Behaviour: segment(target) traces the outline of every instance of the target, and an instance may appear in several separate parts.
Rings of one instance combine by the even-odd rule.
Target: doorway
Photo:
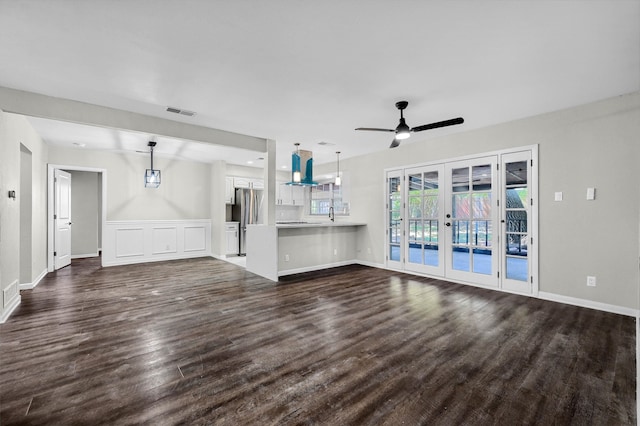
[[[506,151],[386,171],[387,198],[386,267],[447,279],[453,281],[525,294],[537,293],[537,268],[535,252],[531,250],[537,228],[537,171],[534,167],[538,147],[534,146],[512,151]]]
[[[64,266],[67,262],[58,262],[59,248],[64,246],[67,236],[57,235],[58,215],[57,210],[60,205],[56,190],[56,175],[62,172],[78,176],[93,177],[89,179],[77,179],[82,181],[87,180],[95,183],[90,184],[89,189],[80,190],[85,194],[94,194],[96,207],[88,209],[81,204],[72,203],[73,199],[71,195],[68,205],[68,215],[63,223],[70,223],[71,234],[68,238],[69,248],[68,253],[69,259],[76,257],[98,256],[101,245],[101,237],[104,233],[104,229],[106,225],[106,204],[107,174],[105,169],[49,164],[48,169],[48,255],[47,269],[50,272]],[[82,244],[81,240],[86,242],[87,238],[97,238],[97,249],[86,249],[86,244]],[[81,231],[76,233],[81,239],[72,239],[74,226],[83,227]],[[97,218],[86,217],[88,212],[90,212],[95,208]],[[75,215],[81,222],[75,223]],[[74,215],[73,205],[78,213]],[[74,255],[74,251],[81,253]],[[70,184],[74,181],[71,177]]]

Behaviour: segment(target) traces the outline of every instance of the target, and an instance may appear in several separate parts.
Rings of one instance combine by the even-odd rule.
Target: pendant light
[[[338,151],[336,152],[337,158],[337,171],[335,180],[335,184],[336,186],[340,186],[341,185],[341,181],[340,166],[339,159],[340,151]]]
[[[160,170],[153,169],[153,152],[155,145],[156,147],[156,142],[152,141],[149,141],[148,144],[150,150],[151,164],[150,162],[151,169],[146,169],[145,176],[145,187],[150,188],[158,188],[160,184],[161,180],[161,174]]]
[[[299,148],[300,143],[295,143],[296,151],[292,155],[292,182],[298,184],[301,182],[301,162]]]

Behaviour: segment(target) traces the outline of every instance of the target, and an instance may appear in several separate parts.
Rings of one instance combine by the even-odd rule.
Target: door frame
[[[55,207],[54,178],[55,170],[95,172],[101,174],[102,179],[101,184],[101,199],[100,224],[101,232],[104,238],[106,227],[107,184],[107,169],[68,165],[48,164],[47,167],[47,256],[47,271],[52,273],[55,269],[54,254],[55,223],[53,218],[55,213]]]
[[[532,239],[530,251],[531,255],[529,268],[531,293],[523,293],[503,288],[502,273],[500,278],[498,287],[489,286],[448,278],[407,270],[402,263],[396,267],[391,266],[385,255],[384,269],[397,270],[410,274],[435,278],[457,283],[506,292],[537,297],[539,296],[539,243],[538,232],[539,222],[538,218],[540,198],[539,194],[538,159],[539,144],[534,144],[472,154],[456,157],[446,158],[405,165],[400,165],[383,169],[383,181],[385,185],[383,193],[384,201],[383,206],[387,204],[387,177],[390,172],[398,171],[402,173],[408,169],[467,160],[471,160],[481,157],[498,156],[498,164],[502,164],[502,156],[506,154],[512,154],[525,151],[530,151],[532,161],[531,172],[530,196],[535,201],[530,210],[532,228],[530,235]],[[385,208],[383,227],[385,246],[385,254],[388,247],[388,242],[386,234],[387,224],[387,213]],[[498,197],[502,197],[502,184],[500,176],[500,187]],[[502,240],[499,244],[500,256],[502,256]],[[501,207],[498,207],[499,220],[502,216]],[[497,261],[500,266],[501,260]]]

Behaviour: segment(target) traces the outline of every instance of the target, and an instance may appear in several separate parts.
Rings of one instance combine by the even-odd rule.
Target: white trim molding
[[[211,221],[207,219],[200,220],[150,220],[128,221],[107,221],[103,242],[102,262],[103,266],[110,266],[200,257],[211,256]]]
[[[355,260],[346,260],[337,262],[311,266],[294,269],[282,270],[278,271],[278,276],[283,276],[309,272],[338,267],[351,265],[360,263]]]
[[[640,311],[637,309],[614,305],[578,298],[540,291],[537,298],[541,299],[556,302],[582,307],[628,316],[637,317],[640,315]]]
[[[49,271],[46,269],[44,269],[33,282],[29,283],[22,283],[19,285],[19,289],[22,290],[30,290],[35,288],[46,275]]]

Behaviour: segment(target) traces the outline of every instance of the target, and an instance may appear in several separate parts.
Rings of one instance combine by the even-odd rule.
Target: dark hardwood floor
[[[101,269],[98,259],[74,261],[71,266],[47,276],[34,290],[22,292],[22,304],[0,329],[0,425],[33,424],[61,425],[84,424],[179,424],[280,425],[296,424],[483,425],[539,424],[612,425],[635,424],[635,318],[359,266],[346,267],[289,277],[276,285],[229,263],[206,258]]]

